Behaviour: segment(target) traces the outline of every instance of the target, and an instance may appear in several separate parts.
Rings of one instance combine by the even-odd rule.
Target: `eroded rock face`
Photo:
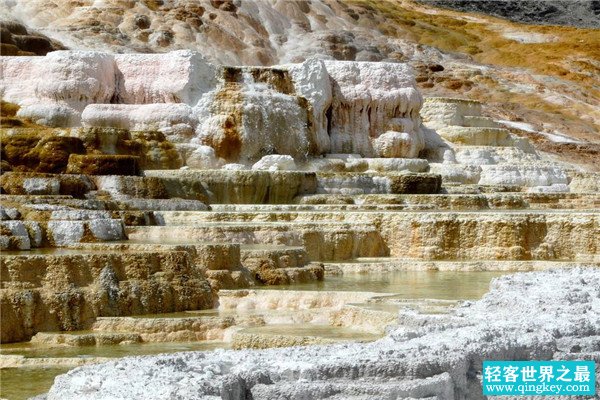
[[[422,102],[421,96],[416,88],[412,72],[408,66],[402,64],[380,63],[349,63],[325,61],[326,68],[333,82],[333,96],[330,125],[331,147],[333,153],[356,153],[366,156],[379,156],[374,149],[372,141],[388,130],[389,121],[396,118],[408,118],[415,124],[407,131],[406,139],[410,141],[409,150],[404,153],[409,158],[415,158],[424,145],[419,128],[418,117]]]
[[[600,273],[592,268],[518,274],[493,280],[490,292],[480,301],[466,304],[447,315],[420,315],[407,310],[400,314],[401,327],[395,329],[384,339],[371,343],[300,347],[259,351],[224,351],[209,353],[186,353],[146,357],[132,357],[104,364],[79,368],[57,378],[48,395],[48,399],[73,399],[83,395],[94,400],[115,397],[142,398],[161,398],[172,396],[184,399],[202,396],[219,396],[233,398],[251,396],[256,399],[309,396],[313,398],[346,398],[359,395],[370,398],[398,395],[409,398],[472,398],[481,394],[481,385],[476,375],[481,372],[482,360],[513,359],[567,359],[576,355],[578,359],[594,355],[593,338],[599,334],[600,320],[599,308]],[[124,369],[131,372],[126,375],[120,373]],[[186,383],[183,387],[180,383],[183,378]]]
[[[48,255],[29,255],[2,257],[0,268],[2,276],[2,288],[1,301],[3,324],[1,342],[26,341],[38,331],[74,330],[88,329],[97,317],[168,312],[196,309],[211,308],[214,300],[212,291],[202,271],[196,267],[186,251],[156,252],[142,252],[126,254]],[[66,235],[77,231],[63,221],[58,221]]]
[[[95,52],[59,51],[42,58],[7,57],[0,60],[0,89],[4,99],[20,106],[17,116],[45,125],[67,127],[83,125],[87,129],[118,129],[132,131],[159,131],[178,151],[183,162],[190,158],[190,166],[203,165],[194,154],[202,145],[214,148],[217,164],[242,162],[250,165],[264,156],[273,154],[288,155],[297,160],[329,153],[356,153],[366,157],[378,156],[415,158],[424,145],[418,114],[422,102],[410,67],[404,64],[388,63],[324,61],[312,58],[301,64],[292,64],[273,67],[226,67],[209,64],[200,54],[189,51],[178,51],[166,54],[128,54],[116,55]],[[377,141],[382,134],[388,135]]]
[[[25,26],[19,22],[6,20],[0,21],[0,51],[3,56],[30,56],[35,55],[42,56],[52,51],[63,49],[64,47],[55,40],[50,39],[46,36],[38,33],[32,32]]]

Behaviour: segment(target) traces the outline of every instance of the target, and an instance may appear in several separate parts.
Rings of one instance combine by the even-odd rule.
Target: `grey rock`
[[[472,0],[418,0],[422,3],[467,12],[478,12],[508,19],[512,21],[531,24],[554,25],[560,25],[587,28],[600,28],[600,1],[596,0]]]

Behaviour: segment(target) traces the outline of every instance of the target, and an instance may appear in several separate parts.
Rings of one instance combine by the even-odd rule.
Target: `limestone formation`
[[[596,147],[523,121],[507,98],[490,95],[490,104],[468,99],[483,96],[483,88],[497,84],[499,93],[509,96],[536,88],[540,96],[555,96],[548,118],[573,112],[585,137],[597,114],[584,104],[570,72],[555,79],[527,73],[518,86],[509,86],[517,69],[501,70],[496,78],[488,57],[499,57],[475,46],[460,60],[455,54],[411,42],[413,35],[425,41],[469,42],[479,35],[480,19],[457,20],[446,12],[426,13],[426,24],[414,18],[424,7],[412,2],[400,6],[383,2],[310,1],[86,1],[47,5],[35,2],[0,3],[0,10],[22,15],[27,24],[47,26],[49,21],[71,21],[72,25],[57,25],[53,33],[73,42],[91,44],[96,40],[82,35],[112,37],[102,51],[51,51],[44,57],[19,54],[0,58],[0,262],[3,354],[0,361],[5,374],[20,374],[25,368],[69,367],[105,361],[107,356],[222,347],[251,350],[286,346],[279,350],[209,352],[127,359],[81,368],[58,378],[46,398],[480,398],[481,357],[505,359],[593,357],[600,266],[600,177],[575,164],[577,157],[555,157],[567,140],[570,154],[585,148],[590,159]],[[2,51],[25,41],[14,25],[7,38],[3,24]],[[495,280],[490,294],[479,300],[492,277],[513,272],[565,268],[559,271],[519,274]],[[456,25],[477,34],[466,39],[456,33]],[[570,67],[584,68],[584,58],[569,59]],[[490,26],[499,31],[507,27],[497,20]],[[590,74],[581,72],[576,79],[588,82]]]
[[[293,64],[270,68],[224,67],[210,64],[198,53],[179,51],[164,55],[113,55],[103,53],[58,51],[45,58],[2,58],[1,86],[4,99],[19,105],[18,116],[46,125],[122,129],[133,131],[159,131],[178,148],[181,157],[193,167],[217,168],[219,162],[197,162],[198,155],[207,153],[198,146],[207,145],[214,149],[216,158],[226,161],[252,163],[273,152],[302,160],[311,155],[346,152],[358,153],[363,156],[416,157],[424,144],[417,117],[421,99],[409,67],[401,64],[385,64],[362,62],[346,63],[311,59],[300,65]],[[385,137],[375,143],[379,135],[399,129],[388,146]]]
[[[468,183],[477,183],[481,185],[499,186],[503,185],[525,187],[532,191],[558,192],[569,191],[568,165],[558,165],[554,162],[544,160],[535,150],[528,140],[516,136],[492,120],[482,116],[482,104],[478,102],[451,98],[429,98],[425,102],[422,112],[424,124],[428,129],[429,145],[426,151],[430,160],[436,162],[431,164],[432,171],[440,173],[445,182]]]
[[[185,252],[166,253],[59,255],[3,256],[1,268],[4,287],[2,291],[2,311],[3,319],[2,342],[21,341],[26,340],[39,331],[88,329],[98,316],[142,314],[206,308],[213,305],[213,295],[205,278],[194,266]],[[151,273],[150,278],[143,278]]]
[[[331,114],[331,147],[333,153],[357,153],[367,157],[376,155],[371,141],[376,139],[387,131],[389,122],[395,118],[407,118],[412,124],[412,128],[405,136],[407,150],[398,153],[392,152],[392,156],[414,158],[423,147],[423,139],[419,130],[417,119],[422,100],[415,86],[412,75],[407,67],[400,64],[372,63],[343,63],[326,61],[325,65],[334,85]]]
[[[222,351],[210,353],[185,353],[152,357],[132,357],[109,363],[82,367],[58,378],[47,395],[49,399],[71,399],[84,394],[91,398],[123,397],[136,398],[161,398],[168,396],[191,398],[202,396],[241,398],[248,396],[259,399],[307,396],[314,398],[380,397],[398,395],[409,398],[472,398],[481,394],[481,361],[508,358],[561,359],[592,357],[594,352],[593,338],[599,334],[600,318],[597,311],[600,282],[598,272],[592,268],[515,275],[493,281],[490,293],[478,302],[466,304],[446,316],[420,315],[408,310],[400,314],[401,325],[382,340],[366,344],[344,344],[329,346],[314,346],[258,351]],[[131,371],[124,376],[121,372],[124,368]]]

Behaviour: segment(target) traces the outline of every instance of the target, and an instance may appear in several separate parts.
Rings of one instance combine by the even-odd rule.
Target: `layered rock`
[[[168,312],[195,309],[211,308],[214,303],[213,293],[201,269],[196,268],[188,253],[179,251],[153,253],[143,252],[124,254],[99,254],[27,255],[3,256],[0,265],[2,288],[1,302],[3,319],[2,342],[25,341],[38,331],[80,330],[89,328],[97,317]],[[69,229],[68,225],[61,221],[63,228]]]
[[[270,154],[289,155],[298,160],[327,153],[356,153],[368,157],[415,158],[425,145],[418,117],[421,101],[411,69],[405,64],[325,61],[310,59],[301,64],[292,64],[268,68],[214,66],[197,53],[182,51],[165,54],[136,54],[114,55],[104,53],[59,51],[52,53],[45,58],[7,57],[1,60],[0,90],[4,99],[19,105],[18,116],[46,125],[67,127],[82,125],[87,128],[118,129],[132,131],[159,131],[174,145],[183,161],[195,166],[217,167],[225,163],[241,162],[251,164]],[[211,146],[215,153],[215,162],[197,161],[201,146]]]
[[[549,360],[594,357],[594,338],[599,335],[600,317],[598,310],[600,275],[595,269],[578,269],[513,275],[495,280],[489,293],[480,301],[466,304],[446,316],[416,314],[410,311],[400,312],[401,327],[391,331],[389,336],[373,343],[302,347],[257,351],[222,351],[211,353],[184,353],[151,357],[133,357],[99,365],[82,367],[57,378],[48,395],[49,399],[68,399],[84,395],[91,398],[127,397],[161,398],[168,396],[195,398],[200,395],[239,398],[250,396],[257,399],[280,397],[309,396],[313,398],[330,398],[402,396],[409,398],[470,398],[481,395],[482,360],[525,359]],[[125,377],[120,371],[124,369],[131,371]],[[186,385],[180,385],[181,379],[185,379]]]
[[[508,186],[523,187],[530,191],[559,192],[569,192],[568,166],[559,164],[554,161],[544,160],[527,139],[515,135],[490,118],[483,116],[481,102],[463,99],[449,98],[427,98],[421,113],[426,128],[427,147],[424,153],[432,163],[431,171],[441,174],[445,183],[477,184],[491,186]]]

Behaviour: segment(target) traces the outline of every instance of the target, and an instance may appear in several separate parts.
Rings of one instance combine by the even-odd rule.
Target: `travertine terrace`
[[[600,263],[600,174],[540,151],[527,136],[527,121],[498,120],[487,115],[484,103],[462,97],[422,96],[412,66],[397,60],[345,61],[316,56],[275,66],[233,66],[214,63],[214,55],[188,50],[143,54],[58,49],[42,56],[19,55],[0,57],[0,94],[2,98],[1,209],[1,341],[10,354],[0,355],[0,369],[71,367],[107,361],[103,355],[85,358],[55,355],[56,348],[76,356],[78,349],[140,348],[159,344],[196,343],[239,349],[302,346],[291,349],[166,356],[118,361],[100,366],[85,367],[58,378],[47,399],[90,398],[241,398],[479,398],[477,354],[489,340],[495,345],[487,357],[533,354],[545,358],[574,356],[570,340],[593,358],[598,334],[597,269]],[[485,285],[495,275],[538,270],[493,281],[491,293],[477,303],[458,304],[460,300],[479,298],[483,292],[455,293],[447,297],[413,293],[407,280],[409,294],[351,285],[355,276],[388,276],[409,271],[415,285],[424,276],[444,287],[442,273],[477,275]],[[518,325],[528,317],[523,297],[515,321],[505,312],[510,296],[550,297],[563,319],[554,336],[526,332]],[[139,364],[133,383],[113,371]],[[571,296],[576,280],[581,280],[581,302]],[[166,372],[169,377],[150,382],[144,376]],[[487,312],[499,314],[497,324],[486,323]],[[552,329],[539,314],[538,329]],[[590,318],[576,319],[585,308]],[[271,363],[263,370],[252,363]],[[425,357],[421,345],[433,352]],[[387,353],[390,360],[374,361]]]
[[[597,340],[600,324],[599,299],[600,275],[596,269],[568,271],[561,270],[541,273],[519,274],[494,281],[490,292],[482,300],[459,307],[448,315],[420,315],[410,311],[399,314],[400,326],[385,338],[368,344],[347,344],[328,346],[297,347],[262,351],[225,351],[209,353],[185,353],[142,358],[134,357],[95,366],[79,368],[58,378],[48,395],[48,399],[74,399],[84,395],[89,398],[163,398],[171,396],[183,399],[205,398],[256,399],[291,398],[369,399],[398,398],[431,399],[469,399],[482,398],[479,365],[482,359],[526,358],[543,359],[597,359]],[[131,370],[131,375],[122,375],[121,370]]]

